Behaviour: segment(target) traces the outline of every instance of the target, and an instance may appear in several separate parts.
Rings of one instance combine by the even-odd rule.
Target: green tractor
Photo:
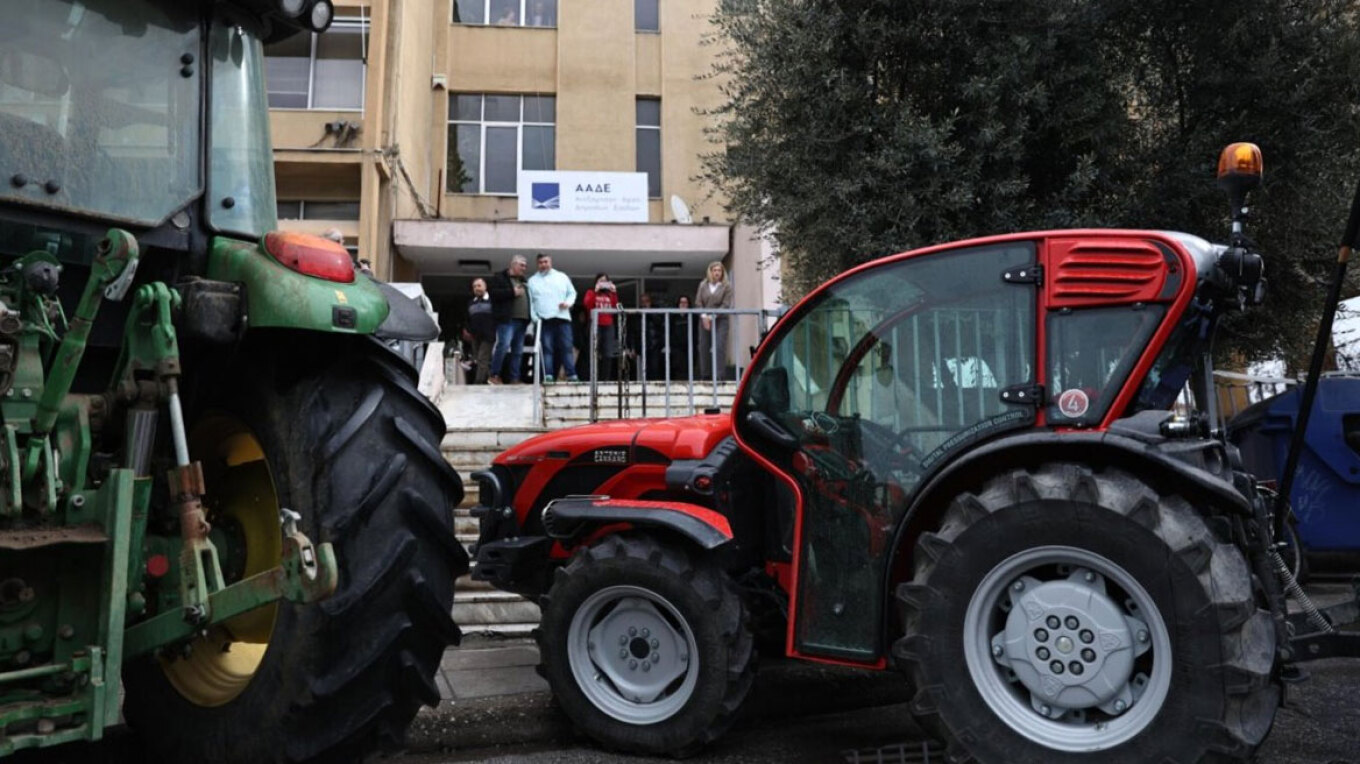
[[[439,455],[443,418],[416,390],[414,372],[387,344],[432,339],[438,328],[412,302],[355,270],[345,249],[321,238],[278,232],[261,42],[305,30],[324,31],[333,11],[329,0],[28,0],[0,25],[0,561],[0,754],[102,737],[121,711],[150,756],[168,761],[342,761],[398,745],[417,709],[440,699],[432,678],[445,648],[460,635],[450,616],[454,579],[466,570],[467,556],[453,538],[450,509],[463,498],[460,480]]]

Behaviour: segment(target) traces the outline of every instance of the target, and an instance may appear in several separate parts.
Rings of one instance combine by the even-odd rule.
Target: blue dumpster
[[[1298,534],[1302,544],[1309,552],[1347,552],[1360,550],[1360,376],[1328,376],[1321,379],[1291,492],[1291,503],[1298,520]],[[1283,469],[1299,408],[1302,388],[1295,388],[1251,406],[1232,420],[1229,426],[1229,437],[1241,450],[1246,467],[1262,480],[1278,480]]]

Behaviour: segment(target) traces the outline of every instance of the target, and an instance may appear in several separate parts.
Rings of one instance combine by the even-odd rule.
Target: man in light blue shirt
[[[542,343],[543,379],[545,383],[553,383],[559,364],[565,372],[565,380],[574,382],[578,380],[573,355],[572,328],[570,310],[576,299],[576,292],[568,275],[553,269],[551,256],[541,253],[537,257],[537,272],[527,280],[527,288],[533,317],[542,322],[542,336],[537,341]]]

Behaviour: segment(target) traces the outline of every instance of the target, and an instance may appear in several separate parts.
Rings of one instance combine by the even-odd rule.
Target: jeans
[[[525,333],[528,325],[528,319],[512,319],[497,325],[495,344],[491,359],[490,368],[494,376],[499,376],[508,353],[510,357],[510,368],[506,380],[512,383],[519,382]]]
[[[544,365],[543,376],[556,376],[556,371],[559,365],[564,369],[566,378],[576,378],[577,374],[573,357],[574,353],[572,327],[569,321],[544,321],[542,327],[543,339],[542,353]]]

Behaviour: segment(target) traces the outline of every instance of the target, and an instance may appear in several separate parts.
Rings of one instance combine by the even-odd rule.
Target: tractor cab
[[[1211,266],[1219,250],[1192,236],[1136,231],[1068,231],[999,237],[928,249],[870,263],[818,289],[781,321],[756,356],[734,411],[734,428],[741,443],[793,484],[800,505],[795,512],[799,540],[794,562],[802,605],[793,621],[796,649],[807,654],[872,662],[882,657],[880,591],[898,522],[928,479],[960,454],[1003,433],[1030,428],[1098,430],[1159,400],[1155,394],[1184,368],[1177,358],[1160,358],[1153,337],[1171,335],[1194,292],[1196,272]],[[1180,376],[1173,398],[1187,380]]]

